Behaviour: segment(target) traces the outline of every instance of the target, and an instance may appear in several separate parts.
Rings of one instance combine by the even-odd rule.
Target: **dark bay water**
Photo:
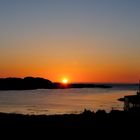
[[[12,91],[14,90],[8,91],[0,91],[0,112],[10,112],[14,113],[31,114],[61,114],[78,113],[82,112],[85,108],[88,109],[96,111],[99,109],[103,109],[107,111],[108,112],[112,109],[117,109],[122,110],[123,108],[123,103],[118,101],[117,99],[122,97],[126,95],[132,95],[136,94],[137,86],[138,85],[126,85],[116,84],[111,88],[102,89],[100,88],[91,88],[59,89],[46,89],[30,90]]]

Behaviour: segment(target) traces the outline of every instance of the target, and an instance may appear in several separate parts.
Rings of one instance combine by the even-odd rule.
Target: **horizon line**
[[[106,81],[102,82],[91,81],[90,83],[89,81],[83,82],[85,81],[81,82],[77,82],[75,81],[67,83],[70,84],[85,84],[83,83],[88,84],[88,83],[91,84],[138,84],[139,81],[140,80],[137,80],[138,82],[118,82],[120,81],[114,82],[116,81],[112,82],[114,81],[110,82]],[[13,76],[10,76],[6,77],[0,77],[0,79],[11,78],[19,78],[23,79],[27,77],[38,78],[42,78],[48,80],[49,80],[54,83],[62,83],[59,81],[52,81],[51,79],[38,76],[25,76],[21,77],[23,76],[19,77]]]

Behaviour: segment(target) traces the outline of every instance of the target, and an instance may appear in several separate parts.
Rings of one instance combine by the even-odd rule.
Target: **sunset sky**
[[[53,81],[60,81],[64,78],[68,78],[70,82],[137,82],[140,77],[140,0],[0,0],[0,77],[15,77],[36,76],[47,78]]]

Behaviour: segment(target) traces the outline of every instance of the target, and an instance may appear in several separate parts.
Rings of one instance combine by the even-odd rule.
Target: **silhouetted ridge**
[[[22,79],[23,78],[13,78],[9,77],[11,78],[0,78],[0,89],[3,90],[20,90],[24,89],[22,90],[31,89],[46,88],[52,88],[52,82],[50,80],[38,77],[34,78],[35,77],[26,77]]]
[[[53,84],[50,80],[38,77],[36,78],[30,77],[26,77],[22,80],[24,81],[25,88],[30,89],[28,88],[34,89],[39,88],[37,89],[42,88],[52,88],[52,84]]]
[[[55,89],[59,88],[60,90],[60,88],[64,89],[69,88],[109,88],[112,86],[100,84],[95,85],[97,84],[70,84],[54,83],[50,81],[50,80],[39,77],[30,77],[20,78],[10,77],[8,78],[0,78],[0,90],[20,90],[37,89]]]

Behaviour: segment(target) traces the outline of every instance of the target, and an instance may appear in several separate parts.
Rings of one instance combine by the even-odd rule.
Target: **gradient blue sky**
[[[136,82],[140,77],[140,0],[0,0],[0,77],[5,77],[14,76],[23,77],[28,75],[45,77],[55,81],[60,81],[62,77],[67,77],[72,82],[94,82],[92,81],[101,82]]]

